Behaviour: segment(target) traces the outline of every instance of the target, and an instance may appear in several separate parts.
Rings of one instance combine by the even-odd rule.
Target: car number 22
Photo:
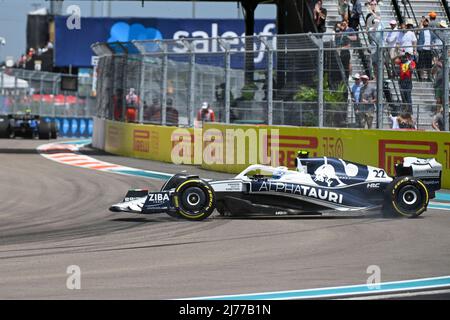
[[[380,169],[381,170],[375,169],[373,171],[374,173],[376,178],[385,178],[386,176],[386,172],[384,170]]]

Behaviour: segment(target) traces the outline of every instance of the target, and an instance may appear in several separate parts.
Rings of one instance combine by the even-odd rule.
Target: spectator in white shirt
[[[412,19],[408,19],[406,22],[406,32],[403,36],[401,40],[400,47],[400,55],[405,55],[403,54],[408,53],[412,56],[414,56],[417,54],[416,50],[417,42],[417,38],[414,31],[410,30],[414,28],[414,23]]]
[[[389,54],[391,59],[393,60],[398,56],[397,47],[396,49],[398,38],[399,33],[398,31],[397,24],[396,20],[392,20],[388,23],[390,24],[390,28],[386,33],[385,42],[387,47],[389,47]]]

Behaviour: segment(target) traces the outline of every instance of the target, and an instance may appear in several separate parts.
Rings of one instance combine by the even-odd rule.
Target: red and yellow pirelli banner
[[[450,132],[422,131],[380,130],[292,127],[278,126],[263,126],[212,124],[206,124],[204,131],[214,130],[219,131],[225,144],[222,148],[225,154],[229,154],[232,150],[225,145],[232,142],[235,155],[241,150],[251,151],[255,146],[261,150],[257,151],[258,162],[264,162],[264,159],[269,159],[272,165],[277,159],[279,165],[294,168],[294,161],[298,150],[302,149],[310,151],[310,156],[325,156],[342,158],[351,161],[358,162],[383,168],[392,175],[394,171],[394,165],[402,160],[406,156],[412,156],[426,158],[435,158],[443,165],[443,173],[442,180],[444,188],[450,188]],[[210,170],[237,173],[247,166],[250,162],[251,155],[245,154],[246,163],[233,163],[225,161],[217,163],[209,163],[203,162],[202,167]],[[272,151],[278,152],[278,157],[274,157]],[[252,137],[256,137],[257,141],[251,141]],[[204,141],[204,146],[212,142]],[[251,135],[247,132],[257,132]],[[247,144],[243,149],[242,143]],[[231,131],[227,135],[227,130]]]
[[[205,124],[203,130],[152,125],[130,124],[106,120],[105,131],[105,150],[111,153],[138,158],[155,160],[180,164],[194,164],[210,170],[234,173],[238,173],[250,164],[256,163],[285,166],[293,168],[297,151],[301,149],[310,151],[310,156],[323,156],[336,157],[384,168],[391,175],[394,171],[394,165],[399,162],[406,156],[413,156],[425,158],[436,158],[443,166],[443,187],[450,188],[450,132],[383,130],[343,129],[272,126]]]
[[[138,158],[155,160],[167,162],[172,162],[172,150],[177,144],[182,143],[183,139],[188,139],[185,135],[189,136],[193,129],[179,129],[175,127],[152,125],[144,125],[110,121],[106,121],[105,130],[105,151],[115,154]],[[177,129],[180,133],[175,132]]]

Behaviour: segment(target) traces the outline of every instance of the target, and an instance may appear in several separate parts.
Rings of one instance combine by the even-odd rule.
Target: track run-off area
[[[12,140],[1,139],[0,144],[0,202],[0,299],[144,299],[216,298],[239,299],[285,299],[360,296],[399,293],[411,294],[418,290],[437,292],[450,288],[450,194],[442,192],[430,203],[429,210],[417,219],[387,219],[380,216],[336,218],[302,218],[226,219],[215,214],[205,221],[195,222],[174,219],[164,214],[143,215],[108,212],[109,206],[121,200],[129,188],[159,189],[169,176],[183,169],[206,178],[224,178],[232,175],[205,171],[193,166],[182,166],[110,155],[86,146],[90,141],[65,141],[44,145],[42,141],[20,139]],[[81,271],[80,290],[67,289],[67,267],[76,265]],[[379,266],[381,283],[373,288],[367,285],[369,266]]]

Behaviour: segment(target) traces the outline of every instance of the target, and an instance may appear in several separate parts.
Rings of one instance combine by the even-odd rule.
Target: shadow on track
[[[0,154],[38,154],[38,151],[34,148],[30,149],[22,148],[0,148]]]

